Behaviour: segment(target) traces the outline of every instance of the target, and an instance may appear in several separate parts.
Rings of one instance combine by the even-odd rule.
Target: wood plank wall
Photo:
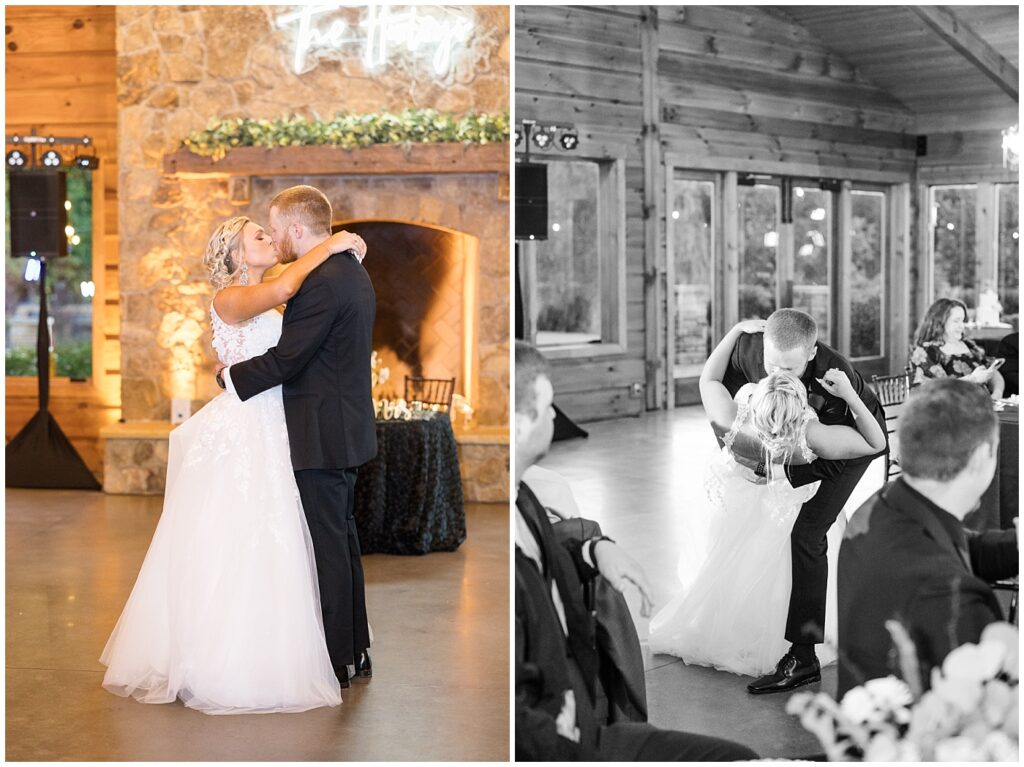
[[[95,372],[95,386],[57,382],[52,389],[51,410],[91,470],[99,475],[103,466],[98,437],[100,427],[120,417],[120,305],[118,281],[117,128],[115,6],[9,6],[5,6],[6,58],[6,133],[27,133],[34,127],[39,135],[91,136],[102,170],[93,178],[104,186],[94,194],[94,256],[103,266],[94,304],[94,321],[102,324],[101,370]],[[34,381],[7,379],[5,440],[10,440],[37,409]]]
[[[516,8],[516,117],[574,123],[581,132],[580,155],[626,158],[626,198],[628,339],[624,354],[552,361],[557,403],[572,417],[585,421],[641,412],[645,401],[628,397],[630,381],[664,379],[650,351],[664,344],[651,342],[666,294],[645,288],[645,261],[665,267],[665,219],[661,210],[653,260],[645,250],[645,179],[652,179],[663,195],[664,156],[680,157],[689,167],[847,177],[866,181],[911,182],[914,166],[913,113],[879,89],[866,82],[784,14],[768,8],[691,6],[659,7],[565,7],[521,6]],[[656,41],[656,86],[659,142],[652,167],[644,161],[643,38]],[[650,300],[657,300],[657,311],[649,312]]]
[[[627,335],[623,354],[552,360],[552,373],[557,403],[573,420],[586,421],[641,413],[645,400],[630,396],[630,383],[645,380],[644,223],[644,161],[642,149],[643,112],[641,30],[642,7],[581,7],[517,6],[516,11],[516,118],[576,124],[582,142],[577,155],[584,157],[623,159],[625,167],[625,206]]]

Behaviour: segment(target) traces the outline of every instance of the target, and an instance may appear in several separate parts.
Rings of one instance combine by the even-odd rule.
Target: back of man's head
[[[797,348],[808,351],[814,348],[817,338],[817,325],[813,317],[802,311],[791,308],[784,308],[775,311],[767,319],[765,330],[765,339],[770,341],[779,351],[784,352]]]
[[[897,434],[902,471],[910,478],[950,482],[960,475],[979,446],[985,444],[991,446],[996,442],[998,423],[990,399],[984,387],[969,382],[951,378],[933,379],[913,390],[898,421]]]
[[[517,415],[522,415],[532,420],[536,419],[538,415],[538,408],[536,386],[537,379],[541,376],[549,377],[549,364],[543,356],[534,346],[518,339],[515,344],[515,411]]]
[[[323,234],[330,234],[333,214],[331,204],[325,195],[317,188],[306,185],[297,185],[281,191],[271,200],[270,209],[276,208],[279,216],[286,221],[300,223],[312,233]]]

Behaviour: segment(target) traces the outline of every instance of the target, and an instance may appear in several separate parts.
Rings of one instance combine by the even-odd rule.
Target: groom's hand
[[[227,367],[225,364],[218,362],[215,368],[215,378],[218,385],[222,390],[226,388],[222,374],[224,369]]]
[[[621,592],[625,589],[627,583],[632,582],[638,589],[641,596],[641,615],[646,618],[650,616],[653,604],[652,591],[641,566],[619,546],[610,540],[601,540],[594,546],[593,551],[595,562],[600,573],[611,582],[614,587]]]

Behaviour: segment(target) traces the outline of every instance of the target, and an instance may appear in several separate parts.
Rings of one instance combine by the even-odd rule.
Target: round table
[[[378,454],[372,461],[360,468],[357,482],[354,514],[360,539],[361,553],[421,554],[437,551],[454,551],[466,538],[466,522],[457,447],[450,419],[445,412],[411,420],[380,420],[376,422]]]

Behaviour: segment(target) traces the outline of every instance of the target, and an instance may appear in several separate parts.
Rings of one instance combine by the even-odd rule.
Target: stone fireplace
[[[508,109],[508,8],[474,7],[475,28],[460,62],[444,79],[406,59],[381,70],[364,71],[358,58],[324,58],[311,71],[293,71],[289,39],[275,22],[275,7],[122,6],[118,8],[119,261],[121,322],[122,425],[108,433],[106,488],[114,492],[161,492],[165,446],[158,441],[150,449],[131,442],[168,429],[171,399],[191,399],[193,412],[219,393],[214,382],[209,316],[211,293],[200,259],[211,231],[226,218],[242,214],[266,224],[269,200],[280,190],[301,182],[321,188],[332,202],[335,224],[363,233],[370,249],[366,264],[377,289],[379,326],[375,342],[391,369],[397,394],[405,371],[432,377],[452,377],[475,411],[472,430],[458,434],[468,500],[508,499],[509,348],[508,144],[471,147],[452,145],[377,146],[349,151],[328,147],[286,146],[271,150],[239,147],[217,163],[179,150],[181,139],[215,117],[275,118],[291,114],[331,116],[340,108],[363,112],[429,107],[458,114],[473,111],[496,114]]]
[[[337,223],[335,229],[346,229],[360,234],[375,257],[364,261],[377,295],[377,309],[373,343],[383,366],[390,371],[390,379],[380,386],[382,396],[393,399],[403,396],[405,376],[455,379],[455,392],[473,403],[477,398],[475,389],[478,355],[476,346],[479,241],[476,237],[455,231],[397,221],[357,220]]]

